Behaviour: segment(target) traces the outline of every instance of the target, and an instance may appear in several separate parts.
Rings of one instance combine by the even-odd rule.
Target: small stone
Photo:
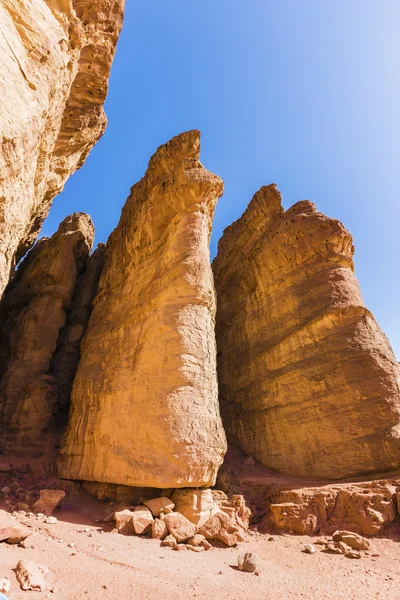
[[[243,464],[247,466],[255,466],[255,463],[256,465],[254,458],[252,456],[248,456],[243,460]]]
[[[45,523],[48,524],[56,524],[58,521],[56,517],[52,516],[49,516],[45,518]]]
[[[345,552],[345,556],[348,558],[356,559],[360,559],[361,557],[361,552],[356,550],[352,550],[352,549]]]
[[[204,540],[201,545],[202,545],[202,546],[206,551],[210,550],[213,547],[211,543],[206,540]]]
[[[197,547],[201,546],[206,539],[203,535],[199,534],[196,534],[188,540],[187,543],[193,546]]]
[[[260,566],[259,564],[260,560],[257,554],[250,552],[248,553],[243,553],[238,556],[238,567],[240,571],[251,572],[260,571]]]
[[[68,543],[68,547],[73,548],[75,547],[75,544],[73,543]]]
[[[1,493],[5,494],[9,494],[11,493],[11,489],[7,486],[3,486],[5,487],[2,487],[0,491],[1,491]]]
[[[161,541],[161,546],[174,547],[177,543],[177,542],[174,536],[172,535],[168,535],[165,539]]]
[[[15,480],[11,482],[9,486],[13,492],[18,492],[21,488],[20,484],[16,481]]]
[[[43,591],[46,589],[45,579],[44,579],[49,570],[46,566],[40,565],[31,561],[20,560],[18,563],[15,571],[17,579],[20,584],[22,590]]]
[[[303,552],[306,553],[312,554],[316,552],[316,549],[314,545],[312,544],[306,544],[304,547]]]
[[[205,550],[206,549],[202,546],[194,546],[190,544],[186,544],[186,548],[195,552],[201,552]]]
[[[185,544],[179,543],[181,544],[176,544],[173,546],[173,550],[178,551],[186,551],[187,549]]]
[[[8,578],[4,578],[0,580],[0,593],[7,595],[9,594],[11,586],[11,583],[9,579]]]

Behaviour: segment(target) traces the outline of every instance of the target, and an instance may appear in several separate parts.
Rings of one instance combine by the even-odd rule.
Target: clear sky
[[[400,199],[400,0],[394,0],[184,0],[127,0],[125,23],[114,62],[106,108],[109,120],[107,132],[92,152],[84,167],[68,181],[65,190],[56,200],[41,233],[51,235],[62,219],[75,210],[90,213],[97,229],[96,242],[105,241],[116,224],[130,188],[144,174],[148,160],[158,146],[185,129],[199,128],[202,133],[202,163],[225,181],[225,193],[217,207],[212,240],[212,256],[224,228],[241,215],[257,188],[275,181],[283,195],[285,209],[300,199],[311,199],[320,211],[341,220],[354,236],[356,271],[367,307],[374,313],[400,360]]]

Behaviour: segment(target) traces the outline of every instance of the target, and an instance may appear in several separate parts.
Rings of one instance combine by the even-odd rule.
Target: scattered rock
[[[183,515],[177,512],[174,512],[166,515],[164,521],[166,524],[171,535],[173,535],[178,543],[186,541],[192,537],[196,534],[197,530],[196,526],[191,522]]]
[[[143,506],[138,506],[140,507],[136,507],[132,515],[132,522],[133,532],[137,535],[144,535],[151,531],[154,520],[151,510]]]
[[[199,533],[203,535],[208,540],[214,540],[221,541],[230,547],[244,540],[248,529],[251,512],[246,505],[243,496],[238,495],[234,495],[230,501],[222,502],[214,513],[206,523],[200,528]]]
[[[123,534],[132,534],[134,533],[132,525],[132,521],[133,511],[127,509],[123,509],[125,510],[115,512],[113,517],[116,525],[115,530]]]
[[[163,520],[156,518],[152,524],[152,538],[157,539],[163,540],[167,537],[168,533],[168,529],[166,524]]]
[[[45,518],[44,522],[47,524],[56,524],[58,521],[56,517],[52,516],[49,516]]]
[[[17,525],[15,526],[11,526],[4,528],[0,530],[0,542],[6,542],[9,544],[17,544],[21,542],[31,535],[31,531],[21,525]]]
[[[3,486],[0,491],[1,491],[1,493],[5,494],[9,494],[11,493],[11,489],[7,486]]]
[[[9,594],[11,586],[11,583],[9,579],[8,578],[4,578],[0,580],[0,593],[7,595]]]
[[[186,545],[182,543],[178,544],[176,544],[173,546],[173,550],[178,551],[186,551],[187,549]]]
[[[167,535],[167,537],[163,540],[161,542],[161,546],[171,547],[175,547],[173,546],[177,545],[177,541],[173,535]]]
[[[206,549],[202,546],[194,546],[192,545],[187,543],[186,545],[187,549],[197,552],[201,552],[205,550]]]
[[[187,544],[197,547],[202,545],[206,539],[204,536],[204,535],[199,534],[195,534],[194,536],[187,541]]]
[[[312,544],[306,544],[304,547],[303,552],[306,553],[312,554],[316,552],[316,549],[314,545]]]
[[[362,553],[356,550],[349,550],[345,552],[345,556],[348,558],[356,559],[360,559],[362,555],[360,554]]]
[[[151,500],[144,502],[144,506],[146,506],[152,513],[154,517],[159,517],[161,512],[166,513],[174,512],[175,504],[169,498],[163,497],[155,498]]]
[[[41,565],[31,561],[22,560],[18,562],[16,569],[16,576],[22,590],[43,591],[46,589],[45,577],[49,570],[46,566]]]
[[[354,550],[368,550],[370,546],[370,542],[365,538],[358,534],[347,531],[343,531],[337,530],[332,536],[334,542],[337,542],[341,541],[345,544],[350,547]]]
[[[55,510],[59,505],[65,497],[65,491],[61,490],[44,489],[40,491],[40,498],[34,503],[33,507],[33,511],[37,513],[42,513],[47,516],[51,516]]]
[[[212,493],[210,489],[204,489],[182,488],[176,490],[173,495],[172,498],[175,503],[175,511],[180,513],[183,515],[197,527],[201,527],[210,517],[215,505]]]
[[[260,571],[260,560],[257,554],[250,552],[247,553],[239,554],[238,559],[238,567],[240,571],[253,572]]]

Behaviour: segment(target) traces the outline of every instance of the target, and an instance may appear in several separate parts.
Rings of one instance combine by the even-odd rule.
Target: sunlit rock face
[[[32,245],[50,208],[52,200],[62,189],[69,176],[83,164],[89,152],[104,131],[106,123],[103,105],[107,92],[110,69],[122,23],[124,0],[0,0],[0,140],[0,297],[6,285],[13,267]]]
[[[220,419],[217,394],[216,355],[214,327],[215,297],[209,253],[209,241],[215,205],[223,190],[223,182],[203,167],[199,160],[200,136],[199,131],[191,131],[178,136],[159,148],[151,159],[145,177],[132,188],[118,225],[107,242],[105,261],[87,332],[81,346],[81,357],[72,391],[70,421],[58,461],[59,473],[64,478],[158,488],[207,486],[213,484],[226,449],[225,436]]]
[[[30,456],[44,453],[45,441],[42,436],[49,427],[57,407],[57,391],[54,377],[50,370],[51,361],[74,296],[76,281],[85,268],[93,244],[94,228],[90,217],[83,213],[75,213],[63,221],[58,230],[50,239],[42,238],[28,254],[18,269],[15,276],[6,289],[0,308],[0,426],[1,436],[0,449],[4,452],[25,453]]]
[[[365,473],[377,473],[398,468],[400,464],[400,407],[399,368],[389,343],[370,312],[365,308],[354,273],[352,237],[340,222],[318,213],[312,202],[302,201],[284,212],[280,194],[273,184],[259,189],[241,218],[224,231],[213,266],[218,302],[216,334],[217,338],[220,405],[228,441],[260,461],[266,467],[289,475],[337,479]]]

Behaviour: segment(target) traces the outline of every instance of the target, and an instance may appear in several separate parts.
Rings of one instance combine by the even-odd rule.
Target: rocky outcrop
[[[65,323],[67,314],[71,304],[77,278],[86,265],[93,242],[94,230],[90,217],[83,213],[75,213],[63,221],[58,230],[50,239],[42,238],[23,261],[5,292],[0,309],[0,425],[2,430],[1,441],[2,450],[27,451],[31,455],[42,450],[41,435],[49,425],[56,405],[56,391],[54,378],[50,373],[50,365],[60,332]]]
[[[394,470],[400,466],[400,372],[388,340],[379,328],[373,316],[364,306],[354,271],[352,238],[340,222],[318,213],[311,202],[303,201],[284,212],[279,191],[272,185],[262,188],[256,194],[242,217],[224,231],[213,266],[218,302],[216,333],[217,337],[220,404],[228,441],[260,461],[266,467],[285,474],[310,478],[339,479],[356,475]]]
[[[92,304],[96,293],[100,275],[104,262],[104,244],[100,244],[89,259],[86,267],[77,281],[71,306],[65,325],[59,336],[56,351],[52,358],[50,371],[55,378],[57,393],[57,403],[59,411],[68,412],[70,395],[75,374],[78,366],[80,355],[80,344],[87,327],[92,308]]]
[[[54,198],[62,189],[68,177],[83,164],[89,152],[104,131],[106,122],[103,106],[107,91],[109,73],[122,21],[124,0],[1,0],[0,5],[0,173],[0,297],[8,281],[11,269],[33,244]]]
[[[223,189],[222,181],[203,167],[199,161],[200,135],[196,130],[178,136],[159,148],[151,159],[145,177],[132,188],[118,225],[107,242],[105,262],[88,329],[81,346],[81,358],[72,391],[70,422],[58,461],[59,472],[64,478],[157,488],[200,487],[213,484],[226,448],[218,407],[214,329],[215,299],[209,256],[209,241],[215,204]]]
[[[377,535],[383,532],[385,527],[396,519],[395,493],[400,481],[393,481],[383,480],[361,483],[321,486],[281,491],[275,501],[269,505],[269,511],[260,528],[262,530],[271,524],[275,530],[306,535],[321,533],[330,534],[342,528],[364,535]]]

